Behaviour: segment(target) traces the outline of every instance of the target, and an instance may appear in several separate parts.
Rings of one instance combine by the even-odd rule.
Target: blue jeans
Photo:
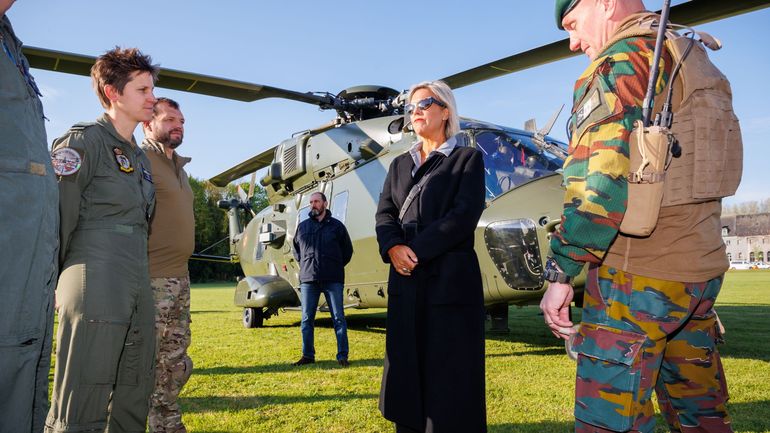
[[[314,321],[321,293],[325,295],[327,304],[329,307],[334,326],[337,342],[337,360],[348,359],[348,349],[347,327],[343,309],[343,284],[327,282],[310,282],[300,284],[302,309],[301,331],[302,335],[302,353],[305,358],[315,359],[314,338]]]

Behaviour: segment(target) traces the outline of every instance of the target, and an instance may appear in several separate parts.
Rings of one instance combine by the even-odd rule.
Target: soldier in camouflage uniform
[[[6,13],[13,1],[0,0],[0,221],[3,225],[0,235],[0,307],[0,432],[29,433],[42,431],[48,407],[48,384],[53,324],[53,296],[57,278],[58,212],[58,193],[47,147],[43,110],[39,92],[22,51],[22,44],[15,36]]]
[[[53,166],[59,178],[60,216],[60,254],[61,272],[56,291],[59,314],[59,321],[56,343],[57,348],[51,408],[46,421],[46,433],[59,433],[107,431],[112,432],[145,432],[149,398],[154,382],[154,308],[147,261],[148,221],[155,205],[150,163],[132,135],[139,122],[151,119],[154,102],[153,89],[158,70],[140,50],[116,48],[98,57],[90,73],[105,113],[96,122],[77,124],[54,142],[52,156]]]
[[[176,150],[183,140],[185,119],[177,102],[167,98],[159,98],[153,110],[153,118],[144,124],[145,139],[141,145],[152,163],[157,205],[150,226],[149,249],[149,267],[156,308],[155,325],[158,348],[156,355],[156,383],[150,401],[149,423],[150,431],[156,433],[185,433],[186,429],[183,423],[177,397],[192,373],[193,363],[187,352],[190,342],[190,283],[187,262],[194,249],[194,231],[193,194],[184,167],[192,159],[178,155]]]
[[[655,43],[654,31],[636,32],[639,23],[652,17],[639,0],[556,0],[556,23],[570,33],[570,49],[584,51],[592,61],[575,85],[570,131],[569,155],[564,164],[565,204],[561,224],[551,240],[550,257],[545,268],[550,284],[541,304],[546,323],[557,337],[567,338],[573,331],[567,312],[574,293],[569,281],[588,263],[589,267],[582,322],[574,343],[578,356],[575,411],[576,432],[653,432],[656,423],[651,398],[655,389],[661,410],[673,432],[731,432],[730,421],[726,409],[727,389],[716,344],[718,338],[713,307],[728,265],[720,233],[721,202],[717,199],[661,208],[655,231],[649,237],[634,238],[618,232],[626,210],[629,163],[629,138],[635,122],[640,119]],[[672,70],[672,56],[663,52],[656,92],[663,92]]]

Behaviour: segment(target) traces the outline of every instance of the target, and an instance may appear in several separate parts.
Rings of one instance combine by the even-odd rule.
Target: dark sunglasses
[[[443,108],[447,108],[447,105],[439,100],[433,97],[429,97],[419,101],[416,103],[410,103],[405,106],[405,111],[407,114],[411,114],[418,108],[422,111],[429,109],[434,103],[439,106]]]

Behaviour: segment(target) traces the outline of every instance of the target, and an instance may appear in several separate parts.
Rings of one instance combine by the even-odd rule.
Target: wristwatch
[[[559,267],[556,261],[553,257],[548,257],[544,269],[543,276],[546,281],[558,283],[570,284],[572,280],[572,277],[563,272]]]

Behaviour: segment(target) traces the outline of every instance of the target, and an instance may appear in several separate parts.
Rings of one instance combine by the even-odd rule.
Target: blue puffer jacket
[[[344,267],[351,259],[353,252],[352,243],[344,224],[331,216],[331,212],[327,210],[324,217],[320,222],[312,216],[299,224],[293,242],[293,249],[294,257],[300,265],[299,279],[301,283],[310,282],[323,282],[344,283]]]

